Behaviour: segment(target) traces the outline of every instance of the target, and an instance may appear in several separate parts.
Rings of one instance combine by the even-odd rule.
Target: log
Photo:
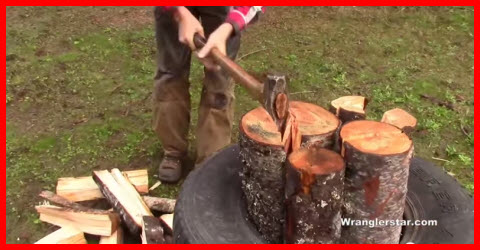
[[[91,176],[86,177],[69,177],[59,178],[57,184],[56,191],[57,195],[59,195],[73,202],[93,200],[105,198],[104,197],[101,192]],[[148,173],[146,169],[142,169],[140,170],[124,171],[139,193],[144,194],[148,194]]]
[[[133,193],[134,188],[129,182],[125,180],[123,175],[115,171],[115,177],[106,170],[100,171],[93,171],[93,180],[96,182],[102,193],[116,212],[119,214],[122,220],[132,234],[138,234],[142,229],[143,222],[142,219],[143,216],[150,216],[152,215],[138,194]]]
[[[72,227],[89,234],[105,236],[109,236],[117,229],[119,222],[119,218],[117,214],[112,212],[106,213],[96,213],[89,211],[84,211],[71,208],[67,208],[50,205],[40,205],[34,207],[40,215],[40,220],[61,227]]]
[[[60,196],[55,194],[55,193],[48,191],[43,191],[38,195],[41,197],[55,204],[65,207],[75,209],[81,211],[102,214],[102,213],[107,214],[111,213],[112,212],[104,210],[89,208],[87,207],[77,203],[75,203]]]
[[[308,148],[302,148],[291,153],[288,158],[287,165],[286,187],[287,209],[287,217],[285,239],[286,243],[291,244],[333,244],[338,243],[341,235],[341,215],[345,164],[343,159],[338,153],[325,149],[317,147],[312,147]]]
[[[240,136],[239,141],[241,158],[244,164],[240,174],[242,179],[242,189],[246,200],[249,217],[264,238],[271,243],[282,243],[285,218],[284,198],[285,172],[284,164],[287,154],[286,145],[290,137],[298,135],[303,148],[315,145],[323,147],[331,147],[334,142],[335,131],[339,128],[340,122],[335,116],[322,108],[312,104],[301,102],[289,102],[290,122],[295,121],[297,126],[286,124],[287,128],[295,126],[297,133],[290,133],[282,138],[274,122],[266,111],[260,107],[249,112],[242,117],[240,124]]]
[[[63,227],[51,233],[34,243],[35,244],[87,244],[87,242],[82,231],[79,230],[71,227]]]
[[[176,200],[174,199],[163,198],[157,197],[147,196],[143,196],[143,199],[148,207],[152,210],[158,211],[162,213],[173,213],[176,202]]]
[[[120,227],[117,228],[117,229],[112,235],[108,236],[101,236],[100,239],[99,244],[123,244],[123,229]]]
[[[159,219],[153,216],[144,216],[143,219],[142,232],[141,236],[142,240],[142,244],[163,244],[167,243],[165,241],[163,228]]]
[[[336,99],[331,102],[330,111],[336,115],[342,122],[343,125],[351,121],[356,120],[364,120],[366,116],[365,109],[368,101],[365,97],[361,96],[344,96]]]
[[[385,112],[382,118],[381,122],[387,123],[395,126],[402,130],[402,131],[408,135],[412,132],[413,132],[417,124],[417,119],[410,114],[404,110],[399,108],[396,108]]]
[[[357,221],[376,220],[384,221],[401,220],[403,215],[407,190],[407,185],[410,162],[413,154],[413,144],[407,135],[393,125],[372,121],[354,121],[343,126],[340,135],[343,147],[342,153],[346,162],[344,201],[344,219]],[[388,243],[395,244],[399,243],[401,231],[401,225],[389,225],[361,226],[357,225],[345,226],[342,230],[342,242],[347,243]]]

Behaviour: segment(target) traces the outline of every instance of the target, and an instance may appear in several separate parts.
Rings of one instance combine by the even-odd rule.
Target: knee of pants
[[[205,91],[204,94],[202,104],[203,105],[209,108],[220,110],[227,110],[233,105],[231,105],[234,99],[233,95],[229,93],[215,92],[211,92]]]

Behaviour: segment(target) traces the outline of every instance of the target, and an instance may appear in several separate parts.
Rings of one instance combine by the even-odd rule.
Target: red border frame
[[[367,6],[380,6],[405,5],[428,6],[479,6],[480,1],[468,0],[449,1],[445,0],[421,0],[417,1],[409,0],[389,0],[385,1],[377,0],[364,0],[360,1],[344,0],[325,0],[323,1],[303,1],[302,4],[311,5],[318,4],[336,6],[344,5]],[[149,0],[129,1],[114,1],[108,0],[86,1],[76,0],[72,1],[58,0],[46,1],[42,0],[36,1],[23,0],[15,1],[7,0],[3,5],[1,9],[2,19],[5,23],[6,17],[6,6],[33,5],[41,6],[42,5],[72,5],[76,6],[89,5],[109,6],[112,5],[135,5],[139,6],[158,5],[181,5],[182,1],[153,1]],[[297,1],[291,1],[280,0],[276,1],[235,1],[235,3],[245,3],[249,2],[262,5],[294,5],[300,3]],[[276,246],[262,245],[261,248],[301,248],[312,249],[320,246],[280,245]],[[204,5],[224,5],[225,1],[212,0],[208,1],[188,1],[189,4]],[[6,186],[3,185],[4,192],[1,192],[1,211],[5,215],[6,203]],[[0,244],[5,244],[6,240],[6,225],[0,231],[2,241]],[[177,245],[162,245],[161,248],[183,248],[189,246]],[[0,88],[2,96],[6,95],[6,84],[2,84]],[[5,165],[3,165],[3,169],[0,173],[3,181],[6,178]],[[475,13],[475,32],[479,24],[478,22],[479,14]],[[2,74],[5,75],[6,61],[2,61]],[[121,245],[114,248],[132,248],[137,246]],[[379,248],[383,246],[357,246],[361,248]],[[331,245],[327,248],[342,248],[344,245]],[[6,245],[10,248],[16,248],[23,247],[22,245]],[[3,49],[6,45],[6,36],[2,36]],[[3,34],[6,34],[6,24],[1,26]],[[51,247],[43,245],[36,245],[36,247],[45,249]],[[203,248],[216,248],[224,246],[212,246],[200,246]],[[6,155],[2,154],[2,162],[6,163]],[[2,57],[5,58],[6,54],[6,50],[2,49]],[[81,248],[82,246],[73,245],[75,246],[67,246],[77,249]],[[1,125],[3,130],[5,130],[6,123],[4,121]],[[1,109],[4,118],[6,106]],[[473,128],[476,133],[478,129],[478,123]],[[141,247],[152,248],[156,248],[159,246],[146,246]],[[228,246],[235,248],[241,248],[244,246]],[[478,48],[478,41],[475,41],[475,48]],[[5,224],[5,217],[2,217],[2,224]],[[416,247],[424,248],[430,246],[421,246],[417,245]],[[5,146],[2,145],[3,152],[6,152]],[[475,58],[474,66],[478,66]],[[103,245],[103,249],[111,247]],[[464,246],[471,249],[474,246]],[[477,76],[477,69],[473,75]],[[475,242],[477,238],[477,234],[475,234]],[[53,248],[61,248],[61,245]],[[2,140],[6,140],[5,135]],[[100,245],[90,247],[95,248]],[[447,246],[437,246],[442,248]],[[478,89],[475,88],[475,94]]]

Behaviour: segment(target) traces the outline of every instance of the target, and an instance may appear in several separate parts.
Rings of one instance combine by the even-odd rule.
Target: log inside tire
[[[266,240],[272,243],[282,243],[285,217],[284,198],[285,172],[284,163],[286,159],[286,153],[284,148],[286,136],[282,139],[275,124],[269,115],[263,108],[259,107],[249,112],[242,117],[240,124],[240,135],[239,142],[241,150],[240,155],[244,165],[243,169],[240,173],[242,177],[242,188],[245,195],[249,217]],[[333,146],[335,133],[341,123],[335,116],[322,108],[312,104],[301,102],[290,102],[290,114],[295,116],[301,138],[302,146],[308,146],[315,145],[323,147],[329,147]]]
[[[345,176],[344,209],[344,219],[352,224],[342,229],[342,241],[346,243],[372,243],[395,244],[399,243],[401,232],[401,225],[392,224],[391,221],[401,220],[404,212],[405,201],[410,163],[413,152],[412,140],[399,129],[389,124],[372,121],[354,121],[343,126],[340,135],[343,147],[342,152],[347,165]],[[381,222],[373,225],[369,223]]]
[[[305,244],[327,244],[338,243],[341,235],[341,215],[345,164],[343,158],[337,153],[326,149],[315,147],[301,149],[293,152],[289,155],[287,163],[286,189],[287,203],[287,215],[285,239],[286,243]]]

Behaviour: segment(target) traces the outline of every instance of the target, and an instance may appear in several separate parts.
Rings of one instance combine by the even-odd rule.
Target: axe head
[[[288,116],[289,104],[289,99],[287,91],[287,81],[285,75],[281,74],[268,74],[266,82],[264,84],[263,94],[264,96],[264,107],[269,114],[271,116],[283,138],[286,122]]]

